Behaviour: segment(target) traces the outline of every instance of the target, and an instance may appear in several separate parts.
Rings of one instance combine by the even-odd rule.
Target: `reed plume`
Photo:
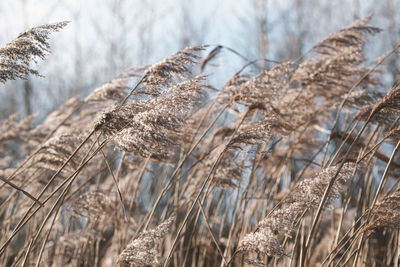
[[[44,59],[46,55],[50,52],[50,46],[48,42],[49,36],[52,32],[58,31],[67,25],[69,22],[59,22],[52,24],[47,24],[32,28],[22,33],[16,38],[10,42],[4,47],[0,49],[0,82],[3,83],[8,80],[25,79],[30,75],[39,75],[37,70],[30,68],[30,62],[37,62],[38,59]]]

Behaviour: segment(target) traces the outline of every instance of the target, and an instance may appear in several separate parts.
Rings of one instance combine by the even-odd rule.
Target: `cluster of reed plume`
[[[95,90],[85,98],[71,98],[40,123],[33,123],[34,115],[20,120],[14,114],[0,122],[0,266],[7,266],[261,266],[398,266],[400,255],[400,191],[399,186],[400,162],[396,155],[400,144],[400,84],[396,80],[391,90],[383,87],[385,59],[396,56],[398,46],[385,53],[370,66],[366,64],[365,45],[368,37],[381,31],[369,24],[370,15],[326,37],[300,58],[277,63],[254,74],[254,62],[247,64],[220,88],[213,87],[206,72],[212,70],[209,65],[219,54],[231,51],[223,46],[200,46],[186,48],[149,67],[131,69]],[[32,61],[45,57],[49,50],[48,38],[51,33],[65,27],[67,22],[35,27],[23,33],[0,50],[0,82],[39,74],[29,66]]]

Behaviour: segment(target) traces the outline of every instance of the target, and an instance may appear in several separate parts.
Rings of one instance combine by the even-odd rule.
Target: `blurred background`
[[[400,6],[400,1],[392,0],[284,0],[278,1],[266,0],[86,0],[0,0],[0,46],[3,46],[29,27],[66,20],[72,21],[67,27],[51,36],[51,53],[45,61],[38,62],[35,67],[43,77],[31,77],[26,81],[9,81],[0,87],[0,115],[2,119],[13,113],[18,113],[22,118],[29,114],[37,114],[37,120],[41,120],[52,110],[73,96],[84,96],[130,67],[152,64],[186,46],[202,44],[221,45],[231,48],[240,53],[242,57],[225,51],[214,63],[214,67],[208,69],[207,73],[222,84],[248,60],[266,58],[275,60],[294,59],[306,52],[315,43],[328,34],[350,24],[355,20],[369,14],[375,14],[371,24],[384,30],[369,42],[368,52],[371,61],[398,43],[400,39],[400,17],[395,15]],[[390,86],[399,67],[396,57],[388,61],[387,87]],[[218,66],[223,65],[223,73],[218,72]]]

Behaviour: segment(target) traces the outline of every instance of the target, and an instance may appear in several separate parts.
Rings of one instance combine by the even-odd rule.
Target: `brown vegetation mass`
[[[375,65],[367,66],[364,48],[368,38],[381,30],[370,25],[368,16],[341,30],[326,37],[300,58],[277,63],[254,74],[249,63],[220,88],[212,87],[206,74],[207,65],[221,53],[232,52],[222,46],[212,47],[205,46],[189,47],[147,68],[132,69],[97,89],[84,99],[71,98],[39,124],[34,126],[32,116],[19,121],[15,114],[0,122],[0,266],[144,266],[149,265],[184,266],[398,266],[400,254],[400,192],[398,181],[400,163],[396,154],[399,147],[400,86],[397,81],[388,92],[382,86],[384,60],[399,53],[397,46],[376,61]],[[29,64],[38,58],[44,58],[49,51],[48,37],[51,32],[59,30],[68,23],[63,22],[30,29],[0,49],[0,83],[38,73]],[[393,145],[391,156],[380,146],[384,143]]]

